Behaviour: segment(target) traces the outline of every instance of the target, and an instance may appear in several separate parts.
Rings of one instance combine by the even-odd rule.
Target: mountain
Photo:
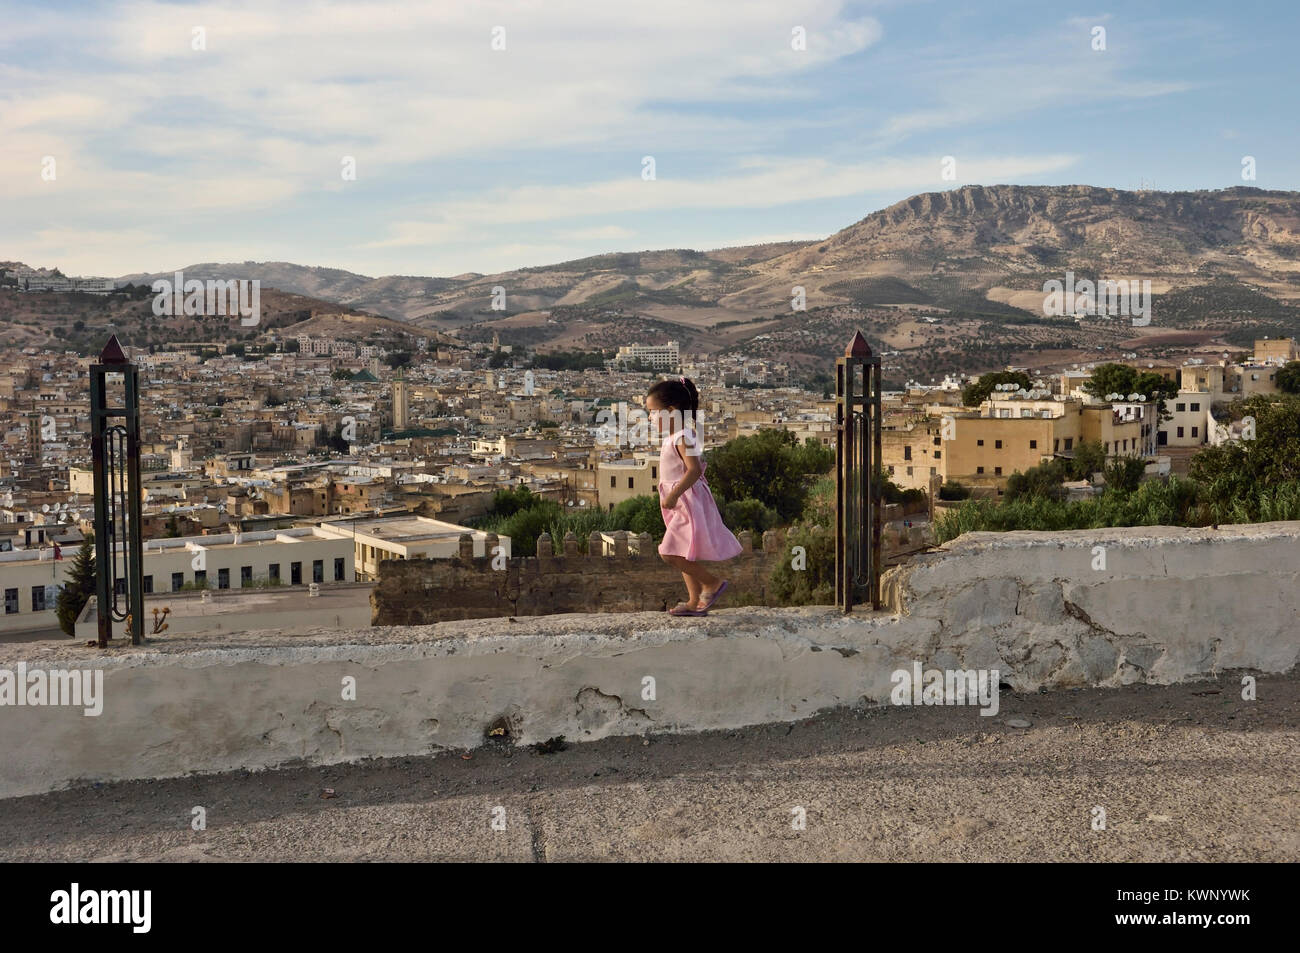
[[[1054,186],[974,185],[917,195],[871,213],[821,241],[776,243],[705,251],[678,249],[614,253],[488,275],[470,272],[452,277],[387,276],[380,278],[283,262],[191,265],[183,269],[189,278],[258,278],[267,287],[470,339],[553,348],[606,348],[637,339],[678,339],[686,349],[782,357],[799,366],[819,366],[840,335],[861,326],[876,349],[898,352],[892,366],[899,376],[983,369],[1011,361],[1080,360],[1121,350],[1159,353],[1244,346],[1256,335],[1300,334],[1300,194],[1243,187],[1189,192],[1128,191],[1082,185]],[[1043,316],[1044,282],[1065,278],[1068,271],[1079,277],[1150,280],[1154,319],[1145,329],[1109,319],[1054,319]],[[796,287],[803,289],[807,311],[791,309]],[[139,282],[172,277],[166,272],[119,278]],[[505,310],[493,309],[494,288],[505,289]]]

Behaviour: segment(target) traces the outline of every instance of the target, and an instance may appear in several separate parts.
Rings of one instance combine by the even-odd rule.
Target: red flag
[[[54,552],[54,560],[62,560],[62,552],[61,548],[57,542],[53,542]]]

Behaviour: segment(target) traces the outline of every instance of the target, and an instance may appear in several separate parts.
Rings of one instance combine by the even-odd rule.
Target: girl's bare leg
[[[684,577],[688,578],[687,587],[693,599],[697,598],[701,590],[711,593],[720,585],[721,580],[698,563],[688,560],[684,557],[674,555],[661,557],[666,561],[682,572]],[[691,580],[695,583],[696,588],[692,591]]]
[[[700,595],[702,586],[690,573],[683,571],[682,574],[688,593],[689,599],[687,604],[693,607],[699,606],[701,603]]]

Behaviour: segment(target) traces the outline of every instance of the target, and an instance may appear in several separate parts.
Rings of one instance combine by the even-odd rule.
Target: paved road
[[[982,719],[973,708],[895,708],[836,712],[801,722],[690,736],[605,739],[544,756],[530,749],[491,748],[365,763],[111,785],[5,801],[0,812],[0,860],[673,860],[916,860],[1297,861],[1300,853],[1300,674],[1260,679],[1257,702],[1242,701],[1237,677],[1189,685],[1004,697],[998,717]],[[206,808],[207,830],[190,830],[192,807]],[[1093,830],[1093,809],[1105,809],[1105,830]],[[803,808],[807,829],[794,830],[795,808]],[[492,830],[493,809],[499,807],[505,830]]]

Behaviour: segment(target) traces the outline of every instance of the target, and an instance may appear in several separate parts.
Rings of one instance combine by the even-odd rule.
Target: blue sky
[[[0,257],[97,276],[169,270],[197,261],[285,260],[370,274],[452,275],[546,264],[604,252],[820,238],[908,195],[975,183],[1088,184],[1128,188],[1300,188],[1296,4],[1155,2],[1096,8],[1052,1],[852,3],[835,0],[542,0],[387,3],[260,0],[252,3],[0,3]],[[1255,157],[1257,179],[1242,181],[1242,157]],[[955,180],[940,176],[945,155],[955,159]],[[341,176],[345,155],[355,159],[355,181]],[[796,26],[806,33],[806,50],[791,48]],[[654,157],[655,179],[642,178],[644,156]],[[497,27],[504,28],[504,49],[491,48]],[[1105,49],[1093,49],[1097,27],[1104,28]]]

